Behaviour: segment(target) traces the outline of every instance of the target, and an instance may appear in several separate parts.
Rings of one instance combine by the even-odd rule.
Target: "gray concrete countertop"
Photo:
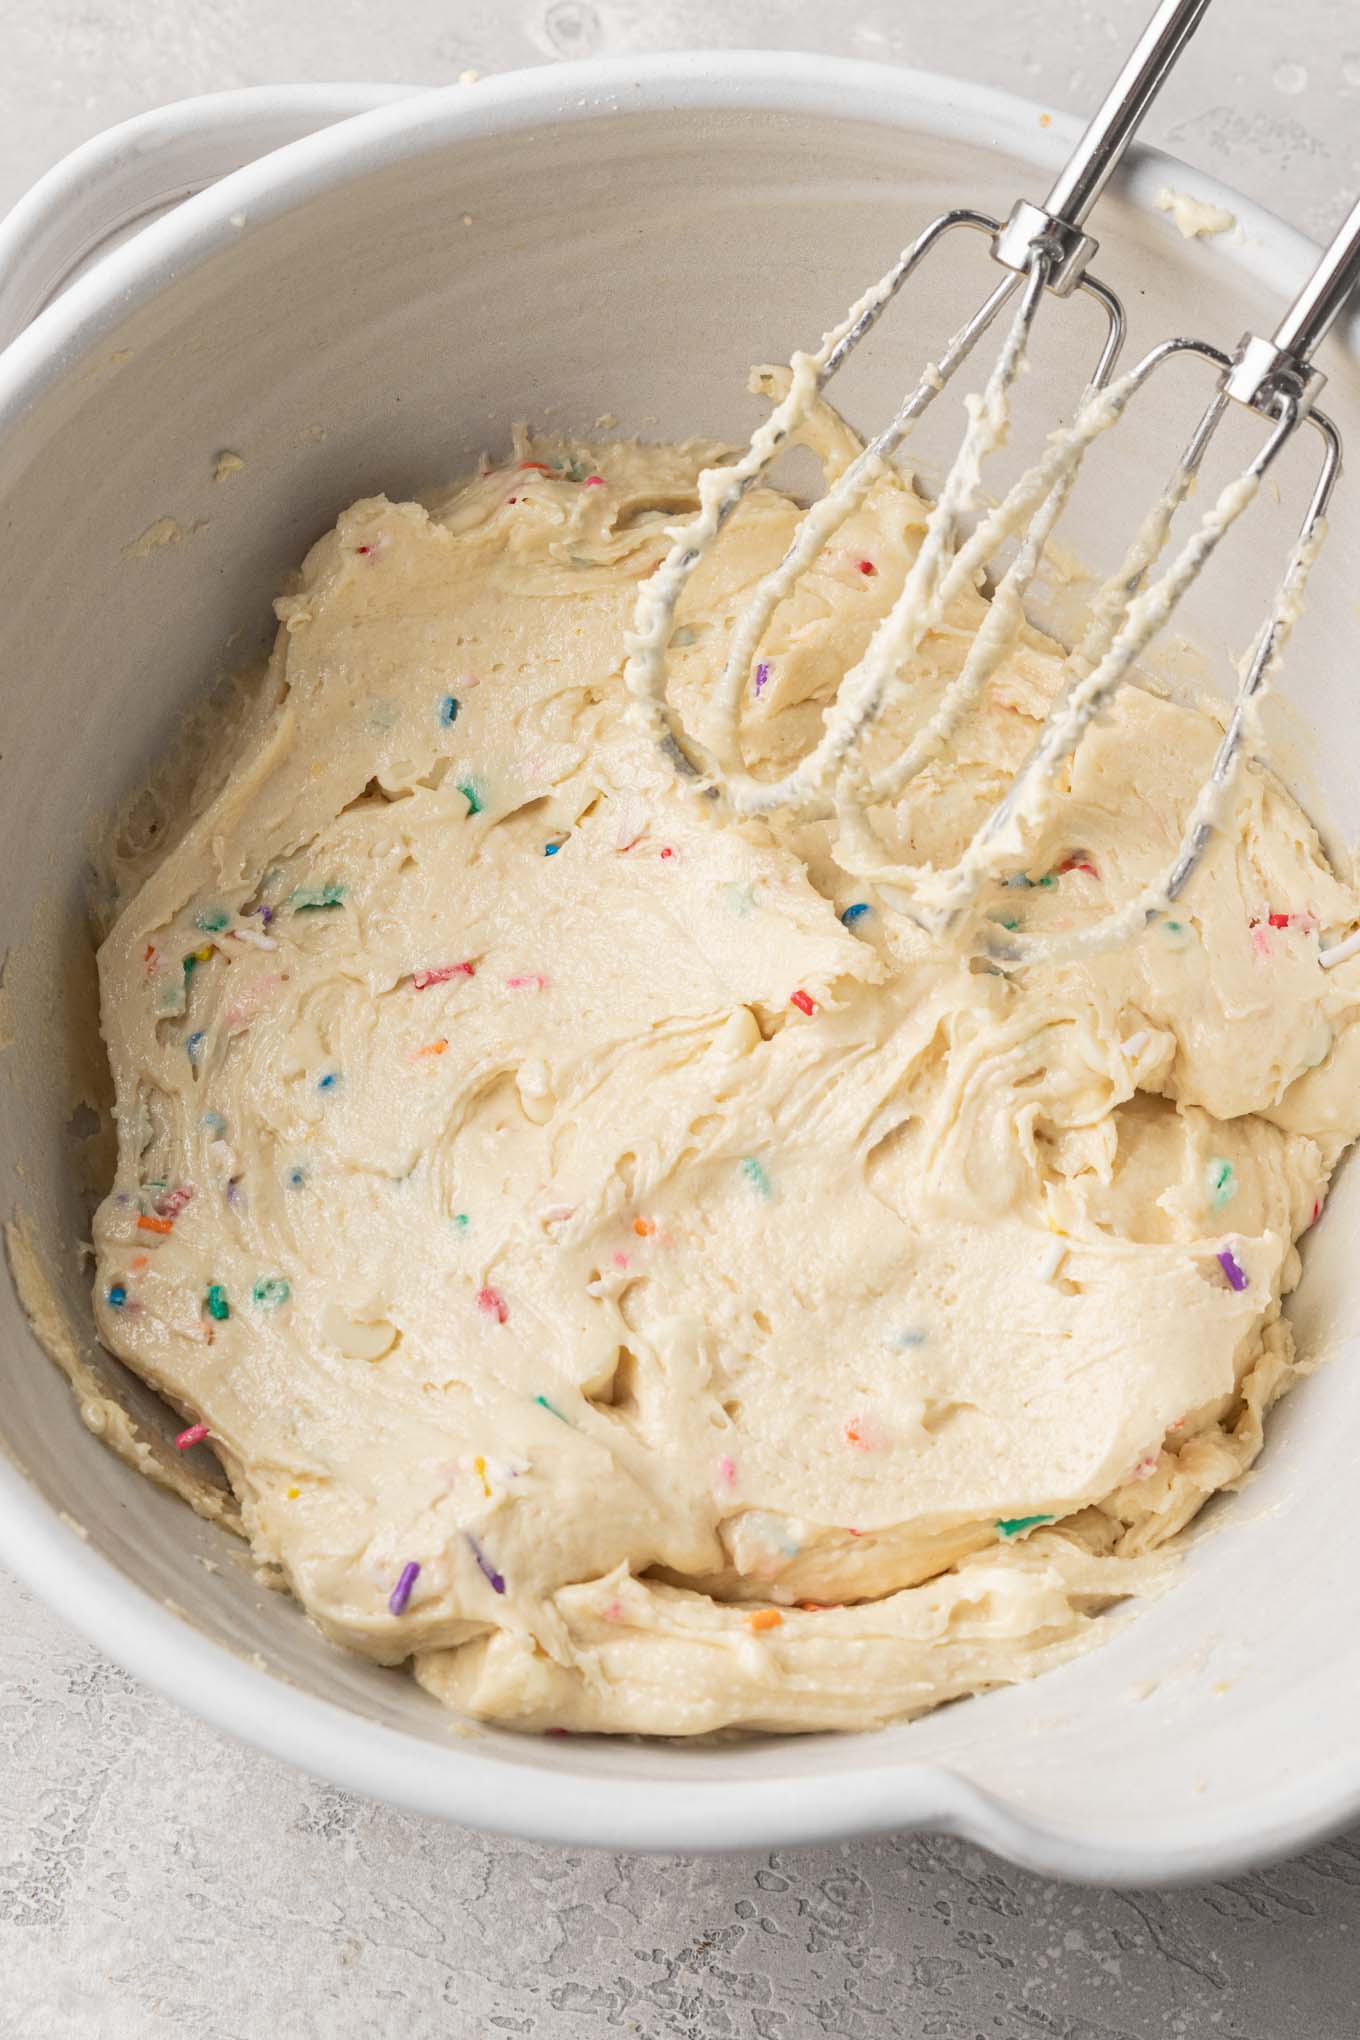
[[[717,1861],[647,1860],[534,1848],[404,1817],[298,1775],[216,1736],[130,1680],[0,1573],[0,2040],[361,2040],[359,2036],[691,2040],[1352,2040],[1360,2030],[1360,1831],[1279,1868],[1187,1892],[1114,1894],[1051,1886],[952,1841],[917,1837]],[[711,45],[826,50],[974,76],[1063,108],[1088,104],[1150,0],[744,0],[181,0],[14,0],[0,11],[0,207],[69,146],[148,105],[215,88],[298,79],[444,81],[578,56]],[[1150,136],[1321,236],[1360,183],[1360,13],[1353,0],[1223,0],[1149,127]]]

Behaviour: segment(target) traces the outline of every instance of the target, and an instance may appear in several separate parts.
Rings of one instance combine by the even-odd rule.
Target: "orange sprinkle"
[[[632,1221],[632,1229],[638,1237],[645,1238],[653,1236],[657,1229],[655,1222],[639,1215]]]
[[[1046,112],[1039,115],[1039,124],[1042,128],[1046,128],[1050,126],[1052,121],[1052,116]]]
[[[492,1493],[486,1478],[486,1464],[485,1459],[481,1454],[474,1458],[474,1468],[481,1482],[484,1495],[489,1498]]]
[[[536,461],[521,461],[518,465],[521,471],[535,470],[546,474],[553,471],[547,463]]]
[[[146,1269],[149,1265],[149,1257],[143,1252],[133,1257],[129,1264],[130,1272],[139,1273]]]
[[[844,1434],[848,1443],[857,1446],[864,1446],[866,1442],[860,1429],[858,1419],[852,1419],[844,1426]]]
[[[173,1228],[173,1220],[153,1216],[141,1215],[137,1222],[139,1229],[161,1235],[169,1235]]]
[[[416,1050],[415,1055],[417,1059],[427,1057],[442,1055],[447,1050],[448,1042],[447,1037],[441,1037]]]
[[[751,1613],[747,1618],[747,1624],[752,1632],[759,1633],[772,1630],[782,1625],[783,1617],[780,1611],[774,1608],[764,1608]]]
[[[801,1600],[796,1603],[800,1610],[811,1612],[828,1612],[844,1604],[824,1604],[809,1600]]]

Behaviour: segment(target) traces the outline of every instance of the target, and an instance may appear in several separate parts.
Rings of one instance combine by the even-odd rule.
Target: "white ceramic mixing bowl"
[[[79,897],[89,831],[141,777],[225,659],[267,636],[279,577],[354,496],[442,482],[524,416],[579,428],[607,413],[657,436],[749,430],[745,367],[815,338],[930,214],[960,199],[1000,212],[1043,187],[1072,130],[1021,103],[914,73],[815,58],[720,55],[544,70],[380,106],[229,175],[99,260],[0,356],[0,952],[9,947],[13,1045],[0,1059],[0,1205],[29,1212],[80,1346],[97,1358],[77,1244],[85,1224],[67,1126],[80,990],[91,978]],[[1360,1535],[1345,1437],[1360,1421],[1360,1266],[1354,1253],[1360,1173],[1348,1172],[1314,1238],[1294,1317],[1306,1346],[1334,1357],[1277,1412],[1259,1476],[1218,1508],[1169,1595],[1113,1626],[1109,1644],[1063,1670],[882,1733],[698,1748],[460,1733],[411,1680],[331,1648],[290,1600],[260,1591],[224,1536],[140,1479],[92,1438],[9,1289],[0,1286],[0,1555],[108,1653],[212,1722],[333,1780],[420,1811],[551,1841],[679,1850],[779,1845],[913,1824],[957,1830],[1020,1862],[1069,1876],[1143,1882],[1220,1873],[1302,1844],[1360,1809]],[[0,237],[0,316],[16,325],[107,227],[128,225],[251,153],[390,95],[324,90],[203,101],[128,129],[53,174]],[[1186,326],[1224,342],[1272,317],[1311,251],[1278,222],[1161,159],[1143,155],[1102,205],[1102,264],[1132,307],[1135,344]],[[1360,737],[1351,707],[1360,494],[1342,489],[1332,539],[1289,668],[1293,702],[1328,743],[1289,753],[1304,796],[1344,823],[1360,795]],[[965,297],[947,264],[856,368],[855,415],[876,417]],[[1278,557],[1247,550],[1197,601],[1195,634],[1240,648]],[[1182,243],[1150,202],[1167,178],[1235,209],[1243,232],[1209,246]],[[1118,487],[1087,525],[1158,488],[1169,446],[1152,432],[1125,431]],[[1360,440],[1360,372],[1345,339],[1331,345],[1331,408]],[[190,535],[137,559],[123,549],[165,516]],[[163,1431],[173,1426],[156,1399],[109,1367],[127,1403]],[[247,463],[226,485],[211,478],[222,447]]]

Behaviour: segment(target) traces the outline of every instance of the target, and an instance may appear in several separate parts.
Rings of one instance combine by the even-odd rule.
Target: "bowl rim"
[[[1351,1759],[1207,1819],[1194,1842],[1130,1838],[1046,1824],[934,1760],[876,1758],[859,1769],[800,1779],[608,1780],[573,1767],[565,1743],[524,1771],[529,1790],[515,1790],[515,1766],[464,1741],[444,1750],[293,1687],[203,1634],[132,1581],[79,1534],[0,1452],[0,1558],[56,1612],[128,1671],[208,1724],[300,1769],[403,1809],[533,1841],[640,1851],[713,1853],[823,1842],[918,1827],[954,1833],[1034,1872],[1091,1883],[1167,1885],[1230,1875],[1302,1848],[1360,1816],[1360,1744]],[[391,88],[373,87],[375,109],[352,114],[354,86],[335,86],[339,122],[231,173],[99,260],[0,353],[0,435],[108,332],[228,241],[351,177],[418,154],[433,143],[643,112],[748,111],[845,120],[1007,148],[1042,171],[1057,167],[1083,123],[1007,93],[911,68],[800,53],[704,50],[543,66],[390,101]],[[1277,290],[1301,282],[1317,251],[1307,238],[1231,188],[1161,152],[1139,145],[1118,176],[1119,189],[1145,211],[1168,180],[1234,212],[1248,232],[1221,252],[1234,265]],[[268,87],[174,104],[180,117],[230,98],[260,107],[297,89]],[[1358,314],[1337,336],[1357,356]]]

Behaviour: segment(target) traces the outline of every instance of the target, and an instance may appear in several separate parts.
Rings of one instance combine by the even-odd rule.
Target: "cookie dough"
[[[118,1176],[97,1217],[96,1317],[106,1344],[169,1399],[226,1467],[252,1544],[336,1642],[399,1665],[456,1709],[521,1727],[662,1733],[867,1727],[1057,1663],[1098,1636],[1100,1610],[1165,1580],[1168,1539],[1258,1452],[1264,1410],[1292,1375],[1291,1331],[1279,1312],[1339,1154],[1360,1125],[1360,959],[1322,971],[1318,944],[1360,916],[1297,805],[1256,765],[1181,909],[1117,952],[1005,974],[974,941],[946,951],[837,865],[827,823],[735,822],[685,788],[630,718],[620,676],[635,597],[718,448],[523,442],[509,462],[426,504],[359,501],[307,556],[261,689],[167,846],[123,869],[124,898],[100,956],[104,1026],[117,1093]],[[1140,689],[1084,740],[1047,837],[985,904],[991,919],[1032,930],[1081,924],[1158,873],[1218,737],[1209,715]],[[886,476],[773,624],[745,716],[747,754],[772,773],[810,746],[833,687],[899,589],[925,514],[907,482]],[[1057,681],[1053,645],[1029,631],[950,754],[877,821],[904,857],[951,862],[1031,744]],[[799,510],[788,495],[754,489],[685,595],[672,647],[680,706],[696,727],[743,595],[783,552]],[[985,613],[970,594],[922,648],[912,713],[939,698]],[[838,420],[820,411],[806,436],[831,473],[852,451]]]

